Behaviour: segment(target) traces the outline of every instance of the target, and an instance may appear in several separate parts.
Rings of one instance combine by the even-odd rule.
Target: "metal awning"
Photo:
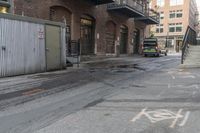
[[[131,18],[136,17],[144,17],[144,14],[142,9],[140,10],[139,8],[135,8],[132,6],[126,4],[122,4],[110,3],[112,4],[108,4],[107,9],[108,11],[115,12],[125,15]]]
[[[8,1],[4,1],[0,0],[0,6],[10,7],[10,3]]]
[[[146,16],[145,17],[135,18],[135,20],[143,22],[143,23],[151,25],[152,24],[159,24],[160,23],[159,19],[155,18],[157,17]]]
[[[113,0],[86,0],[96,5],[105,4],[111,3],[115,1]]]

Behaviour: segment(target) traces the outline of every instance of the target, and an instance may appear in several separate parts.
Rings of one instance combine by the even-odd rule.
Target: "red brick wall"
[[[21,15],[23,14],[26,16],[34,17],[44,19],[50,19],[50,7],[55,6],[61,6],[66,8],[68,12],[68,14],[64,16],[67,17],[67,22],[72,24],[71,25],[71,38],[74,39],[79,39],[80,37],[80,19],[83,14],[86,14],[92,16],[95,20],[95,50],[96,48],[95,53],[98,54],[105,54],[106,52],[106,40],[105,36],[106,30],[106,24],[109,20],[110,21],[114,22],[116,26],[116,36],[115,40],[119,42],[120,36],[120,25],[124,25],[128,27],[128,44],[127,48],[128,54],[134,53],[133,52],[132,39],[135,28],[143,28],[146,26],[139,23],[136,27],[133,19],[130,19],[124,15],[117,14],[111,13],[107,11],[107,6],[105,5],[95,6],[89,3],[82,0],[15,0],[14,3],[14,13]],[[60,21],[63,19],[59,19],[63,16],[62,15],[53,19],[56,20]],[[61,11],[58,11],[58,14],[62,14]],[[99,35],[99,38],[97,38],[97,35]],[[70,16],[69,12],[71,12]]]

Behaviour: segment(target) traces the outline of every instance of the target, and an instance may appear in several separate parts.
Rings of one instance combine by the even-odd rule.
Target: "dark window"
[[[182,27],[176,27],[176,32],[182,32]]]
[[[156,31],[156,33],[159,33],[159,28],[157,28]]]
[[[169,32],[175,32],[175,27],[169,27]]]
[[[175,13],[171,13],[170,16],[170,18],[175,18]]]
[[[164,31],[164,29],[162,28],[160,28],[160,33],[163,33]]]
[[[177,13],[176,16],[178,18],[180,18],[184,15],[181,13]]]

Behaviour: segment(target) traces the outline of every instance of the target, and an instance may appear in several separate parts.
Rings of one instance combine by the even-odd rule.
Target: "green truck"
[[[155,56],[159,57],[161,55],[159,54],[164,54],[165,56],[167,55],[167,51],[166,49],[162,49],[159,45],[158,43],[158,39],[156,38],[147,38],[145,39],[144,40],[143,46],[142,48],[142,52],[145,57],[148,56]]]

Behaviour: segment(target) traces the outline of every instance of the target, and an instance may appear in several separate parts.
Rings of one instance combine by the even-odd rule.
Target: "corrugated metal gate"
[[[19,16],[10,15],[4,15],[0,14],[0,77],[10,76],[17,75],[32,73],[43,72],[47,70],[46,55],[46,40],[45,31],[46,21],[44,22],[41,20],[36,20],[32,18],[28,18]],[[61,44],[55,44],[58,45],[62,49],[59,58],[62,63],[59,62],[59,65],[57,69],[63,68],[61,67],[65,64],[65,60],[63,56],[65,55],[63,47],[65,47],[65,41],[63,33],[64,35],[65,30],[62,29],[58,36],[60,37],[60,41],[58,42]]]

